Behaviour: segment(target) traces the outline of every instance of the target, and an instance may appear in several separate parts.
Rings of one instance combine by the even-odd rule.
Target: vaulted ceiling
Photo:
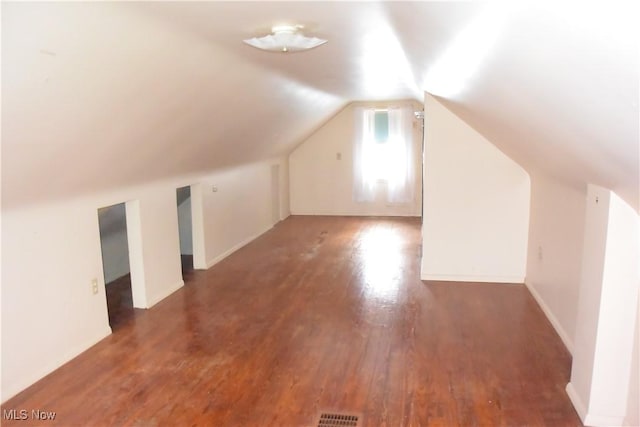
[[[421,99],[426,90],[528,170],[540,169],[575,182],[591,182],[614,189],[638,209],[639,139],[638,100],[638,6],[632,4],[524,3],[507,4],[410,2],[261,2],[63,3],[2,3],[2,208],[41,202],[181,175],[194,174],[287,153],[318,126],[352,100]],[[329,43],[307,52],[284,54],[263,52],[241,43],[242,39],[268,33],[272,25],[281,23],[303,24],[308,34],[328,39]]]

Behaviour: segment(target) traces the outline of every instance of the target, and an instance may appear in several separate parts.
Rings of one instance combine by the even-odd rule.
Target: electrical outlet
[[[95,294],[93,295],[98,294],[98,283],[97,279],[93,278],[91,282],[92,288],[92,293]]]
[[[538,260],[541,261],[543,260],[543,250],[541,246],[539,246],[538,249]]]
[[[212,186],[212,192],[218,192],[218,187],[216,186]]]
[[[339,152],[337,152],[336,155],[336,160],[341,160],[342,158],[342,154]]]

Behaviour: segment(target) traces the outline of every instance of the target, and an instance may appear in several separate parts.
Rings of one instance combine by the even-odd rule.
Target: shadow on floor
[[[106,285],[106,292],[109,322],[111,327],[114,331],[135,318],[137,312],[144,311],[140,309],[133,308],[133,302],[131,286],[131,276],[128,274],[111,282]]]

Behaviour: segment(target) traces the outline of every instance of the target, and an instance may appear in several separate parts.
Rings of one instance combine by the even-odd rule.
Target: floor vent
[[[317,426],[318,427],[358,427],[358,416],[349,414],[329,413],[321,413]]]

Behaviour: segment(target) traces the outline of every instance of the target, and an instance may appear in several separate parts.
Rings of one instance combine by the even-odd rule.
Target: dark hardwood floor
[[[133,301],[130,273],[111,282],[106,285],[106,294],[109,323],[113,331],[117,330],[136,316],[142,314],[144,310],[133,308]],[[192,279],[194,274],[193,263],[193,255],[181,255],[181,268],[184,281],[187,283]]]
[[[133,306],[133,301],[131,287],[131,279],[129,273],[111,282],[106,285],[106,294],[109,322],[113,331],[115,331],[127,323],[137,315],[142,313],[145,310],[135,309]]]
[[[181,266],[183,277],[185,281],[191,278],[191,275],[194,270],[193,265],[193,256],[191,255],[183,255],[185,254],[181,255]]]
[[[43,426],[316,426],[320,411],[358,414],[362,426],[577,426],[581,424],[563,388],[569,380],[571,357],[524,285],[507,285],[424,282],[419,281],[421,233],[419,219],[392,218],[291,217],[207,271],[191,272],[186,286],[147,311],[130,319],[109,337],[1,406],[3,410],[18,409],[56,411],[56,420],[41,422]],[[38,424],[31,421],[4,421],[3,426]]]

